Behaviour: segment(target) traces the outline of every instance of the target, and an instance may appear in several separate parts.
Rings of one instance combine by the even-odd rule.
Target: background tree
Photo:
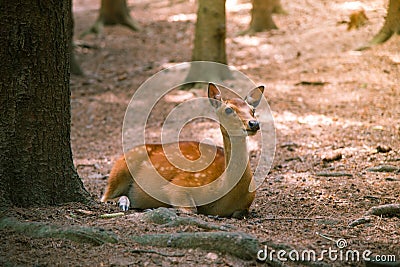
[[[379,44],[386,42],[395,33],[400,34],[400,0],[390,0],[389,2],[386,19],[384,24],[380,31],[373,37],[371,41],[356,50],[364,50],[376,45]]]
[[[227,64],[226,46],[225,42],[226,36],[226,25],[225,0],[199,0],[198,3],[197,18],[195,32],[194,47],[192,53],[192,61],[208,61]],[[218,70],[204,69],[199,65],[195,67],[192,66],[186,79],[186,81],[198,80],[201,79],[215,82],[224,79],[230,78],[230,73],[229,68],[218,68]]]
[[[74,28],[74,21],[72,11],[72,4],[71,6],[71,10],[70,14],[71,18],[71,36],[70,41],[71,39],[70,46],[70,57],[71,55],[70,62],[70,66],[71,74],[79,75],[83,75],[84,74],[77,60],[76,59],[74,48],[73,36]]]
[[[18,206],[24,206],[56,204],[74,201],[88,201],[88,195],[74,167],[70,143],[70,89],[69,85],[71,30],[71,1],[42,0],[38,1],[20,0],[22,1],[2,1],[0,8],[0,44],[3,48],[0,52],[0,58],[2,65],[0,73],[0,205],[14,204]]]
[[[281,5],[280,0],[252,0],[251,21],[249,27],[249,29],[242,33],[247,34],[252,34],[252,33],[265,31],[273,29],[278,29],[272,17],[272,13],[279,13],[284,14],[286,13],[283,9]]]
[[[131,17],[128,6],[127,5],[126,0],[101,0],[101,4],[100,13],[96,21],[93,26],[91,26],[88,30],[81,34],[81,38],[90,33],[98,34],[101,33],[104,25],[115,25],[119,24],[125,26],[134,31],[139,31],[141,28],[137,22]]]
[[[274,0],[272,13],[276,14],[280,14],[285,15],[287,14],[287,12],[283,7],[280,0]]]

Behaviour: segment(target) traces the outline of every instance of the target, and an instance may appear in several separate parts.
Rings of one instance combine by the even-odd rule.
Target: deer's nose
[[[249,126],[252,131],[256,131],[260,129],[259,122],[255,120],[250,120],[248,123]]]

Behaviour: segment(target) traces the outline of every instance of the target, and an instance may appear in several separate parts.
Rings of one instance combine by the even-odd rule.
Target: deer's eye
[[[228,114],[228,115],[233,113],[233,109],[229,107],[228,106],[225,110],[225,113]]]

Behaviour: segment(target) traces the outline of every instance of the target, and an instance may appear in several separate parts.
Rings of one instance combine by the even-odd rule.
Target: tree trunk
[[[252,4],[251,19],[249,30],[250,33],[259,32],[265,31],[273,29],[277,29],[277,27],[273,20],[272,15],[273,11],[274,11],[277,4],[277,0],[252,0]]]
[[[390,0],[389,2],[387,14],[384,25],[383,26],[379,32],[373,37],[371,41],[357,49],[357,50],[361,51],[362,50],[368,49],[373,46],[386,42],[395,33],[400,34],[400,0]]]
[[[199,0],[198,2],[197,19],[195,31],[195,35],[194,46],[192,54],[192,61],[208,61],[227,64],[226,45],[225,46],[226,29],[225,0]],[[202,81],[215,82],[232,77],[228,67],[224,68],[218,67],[214,69],[203,69],[201,64],[195,64],[196,68],[192,65],[188,75],[185,80],[189,82],[196,81]]]
[[[272,13],[275,14],[279,14],[286,15],[287,13],[285,9],[283,8],[280,0],[273,0],[273,8]]]
[[[125,26],[134,31],[139,31],[141,28],[137,22],[130,16],[129,9],[127,5],[126,0],[102,0],[101,3],[100,13],[94,25],[85,32],[81,34],[81,38],[90,33],[99,34],[102,32],[103,26],[108,25],[115,25],[119,24]]]
[[[2,1],[0,8],[0,27],[1,31],[0,44],[3,48],[0,53],[0,60],[2,64],[0,72],[0,201],[2,205],[12,204],[22,206],[57,204],[74,201],[88,201],[88,195],[74,167],[70,143],[70,89],[69,85],[71,30],[71,1],[45,0],[37,1],[21,0],[19,1]]]
[[[72,4],[71,6],[71,10],[70,14],[71,18],[71,34],[70,41],[71,39],[70,46],[70,68],[71,74],[82,76],[84,75],[84,74],[76,58],[74,50],[73,36],[74,28],[74,20],[72,10]]]

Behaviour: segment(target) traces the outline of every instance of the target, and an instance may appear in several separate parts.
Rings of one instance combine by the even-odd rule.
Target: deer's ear
[[[261,100],[264,90],[264,86],[262,85],[251,90],[246,97],[245,100],[248,104],[255,108],[258,106]]]
[[[221,93],[217,86],[215,84],[211,83],[209,83],[208,86],[208,97],[211,104],[214,108],[219,108],[221,105],[222,98],[221,97]]]

